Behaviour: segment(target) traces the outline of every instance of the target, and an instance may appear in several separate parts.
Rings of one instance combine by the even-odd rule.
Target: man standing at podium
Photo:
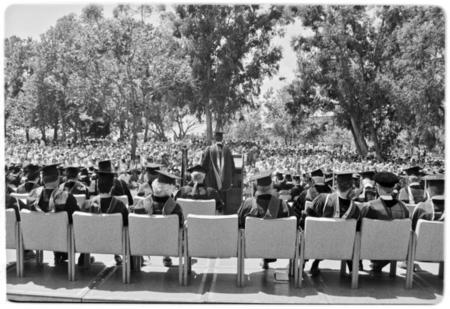
[[[207,147],[202,156],[202,166],[206,172],[205,182],[206,186],[216,189],[219,193],[226,209],[227,205],[227,191],[231,190],[234,170],[235,168],[234,162],[231,151],[228,147],[223,144],[223,132],[216,131],[215,136],[215,143],[212,145]]]

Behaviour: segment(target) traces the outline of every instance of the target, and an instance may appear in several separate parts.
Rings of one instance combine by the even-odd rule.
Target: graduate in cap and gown
[[[319,194],[324,193],[331,193],[331,189],[325,182],[325,177],[323,172],[320,168],[311,172],[311,186],[303,191],[298,198],[294,203],[292,208],[295,215],[300,220],[302,216],[302,212],[307,208],[312,207],[312,202]]]
[[[373,180],[373,176],[377,173],[374,171],[366,171],[360,173],[362,179],[361,180],[361,188],[356,191],[357,193],[357,201],[363,203],[377,198],[377,194],[375,186],[375,181]]]
[[[132,205],[133,203],[133,199],[130,191],[125,181],[117,179],[117,175],[115,172],[116,177],[114,179],[113,189],[112,187],[111,194],[114,196],[119,196],[126,195],[128,199],[128,205]],[[101,172],[113,172],[112,164],[110,160],[103,160],[105,161],[100,161],[98,164],[98,171]]]
[[[180,189],[176,194],[175,199],[182,198],[186,199],[203,200],[207,200],[214,199],[216,202],[216,209],[221,212],[223,211],[223,202],[219,195],[218,191],[210,187],[206,187],[204,181],[206,174],[206,170],[200,165],[196,165],[187,169],[191,174],[192,181],[187,185],[180,188]]]
[[[70,166],[66,168],[66,181],[60,185],[61,189],[65,190],[74,195],[83,194],[86,196],[86,199],[89,199],[89,191],[88,187],[78,180],[78,176],[80,171],[79,167],[75,166]]]
[[[238,216],[239,228],[245,228],[245,223],[246,217],[254,217],[268,219],[273,219],[286,217],[290,216],[289,208],[285,202],[277,197],[277,191],[273,188],[272,177],[272,171],[266,171],[252,177],[249,181],[256,181],[256,191],[254,197],[249,198],[244,201],[238,210]],[[263,269],[268,269],[269,267],[268,263],[276,261],[276,259],[264,259],[262,265]]]
[[[399,190],[398,199],[406,203],[412,204],[416,204],[425,200],[424,189],[421,183],[420,176],[424,174],[421,173],[422,168],[418,166],[414,166],[404,170],[407,175],[407,181],[404,187]]]
[[[201,164],[206,171],[205,184],[207,187],[211,187],[217,190],[220,194],[226,206],[226,192],[232,188],[233,175],[235,170],[234,160],[231,151],[228,146],[224,145],[223,140],[223,132],[217,131],[215,134],[215,144],[207,147],[202,156],[202,162]]]
[[[152,182],[157,178],[159,174],[156,172],[161,169],[161,165],[159,164],[152,163],[148,163],[145,168],[145,172],[144,177],[145,181],[139,187],[137,195],[140,196],[146,197],[152,194]]]
[[[425,189],[427,198],[424,202],[420,202],[415,208],[412,215],[412,226],[415,231],[418,219],[421,219],[431,221],[444,221],[445,215],[445,197],[444,193],[445,183],[445,175],[441,174],[435,175],[424,176],[425,184]]]
[[[181,206],[173,199],[173,194],[176,189],[176,180],[181,178],[164,171],[157,170],[158,176],[152,183],[152,189],[151,204],[143,203],[141,207],[133,207],[133,212],[137,214],[162,215],[167,215],[176,214],[179,218],[179,224],[180,228],[183,227],[184,219]],[[164,257],[163,262],[164,266],[169,267],[173,265],[170,257]]]
[[[354,219],[358,220],[360,216],[360,212],[358,207],[353,200],[357,197],[355,191],[353,188],[353,172],[340,172],[335,174],[336,180],[336,191],[332,193],[321,193],[312,201],[312,207],[305,208],[300,221],[300,226],[304,228],[305,219],[309,216],[314,217],[339,218],[344,219]],[[312,276],[317,276],[319,273],[319,266],[320,260],[315,260],[312,265],[310,271]],[[352,269],[351,261],[347,261],[347,264],[350,270]]]
[[[41,169],[38,165],[28,164],[24,170],[26,170],[26,181],[22,184],[18,186],[16,192],[22,194],[31,192],[32,190],[37,188],[40,187],[39,181],[40,179],[40,175]]]
[[[31,211],[46,212],[59,212],[64,211],[68,213],[69,224],[72,224],[72,213],[80,210],[76,200],[70,193],[59,188],[59,182],[60,180],[57,166],[60,164],[53,164],[42,167],[42,174],[43,186],[33,189],[27,199],[27,206]],[[55,264],[59,264],[68,258],[67,253],[61,252],[54,252]]]
[[[98,171],[97,176],[97,189],[99,194],[91,198],[88,206],[87,211],[93,213],[102,213],[106,214],[121,213],[123,221],[123,226],[128,226],[128,210],[126,206],[122,201],[118,199],[111,193],[114,188],[114,182],[116,174],[111,171]],[[80,255],[78,262],[79,266],[84,266],[88,253]],[[115,255],[114,257],[117,265],[119,265],[123,262],[119,255]]]
[[[379,197],[376,199],[368,202],[361,208],[361,218],[365,218],[381,220],[388,220],[409,218],[409,212],[404,203],[394,198],[392,194],[395,184],[399,181],[397,176],[395,174],[388,172],[378,172],[374,177],[374,179]],[[383,267],[387,265],[390,261],[372,261],[372,272],[376,273],[380,273]]]

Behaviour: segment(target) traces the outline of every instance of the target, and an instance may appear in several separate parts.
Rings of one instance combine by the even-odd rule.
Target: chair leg
[[[345,275],[346,273],[346,261],[344,260],[342,260],[340,266],[340,273],[341,275]]]
[[[443,279],[444,273],[444,262],[440,262],[439,265],[439,275],[438,273],[439,278]]]
[[[390,277],[396,277],[397,261],[391,261],[390,266]]]
[[[179,265],[178,269],[179,275],[179,284],[182,285],[183,285],[183,268],[184,270],[183,261],[183,229],[181,229],[179,230],[178,241],[178,249]]]
[[[353,290],[354,289],[358,288],[359,270],[360,253],[361,245],[361,237],[360,232],[357,232],[355,236],[355,241],[353,254],[352,263],[352,273],[351,271],[352,281],[351,286]]]
[[[185,228],[184,233],[184,265],[183,269],[184,273],[184,285],[187,286],[188,282],[188,249],[187,232]]]
[[[414,262],[415,256],[414,258],[415,250],[415,232],[412,231],[411,233],[409,245],[408,250],[407,263],[406,284],[406,288],[408,289],[412,288],[413,284],[414,268]]]
[[[304,256],[305,242],[304,235],[303,233],[301,238],[300,253],[299,269],[298,282],[298,287],[300,288],[302,287],[303,279],[303,268],[305,260]]]

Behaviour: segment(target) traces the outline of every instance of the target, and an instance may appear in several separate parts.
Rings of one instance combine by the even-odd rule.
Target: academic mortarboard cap
[[[83,167],[80,171],[80,175],[83,176],[88,176],[89,174],[88,169],[84,168]]]
[[[324,175],[323,171],[321,169],[317,169],[310,172],[312,178],[313,177],[319,176],[323,177]]]
[[[58,169],[59,163],[55,163],[57,164],[53,164],[47,165],[42,168],[43,176],[53,176],[58,175]]]
[[[257,185],[262,186],[267,186],[271,184],[272,182],[272,172],[270,171],[264,171],[258,174],[257,174],[250,178],[250,181],[256,181]]]
[[[146,172],[150,173],[151,174],[156,174],[154,175],[158,174],[155,172],[160,169],[162,166],[161,164],[151,163],[147,163],[145,167]]]
[[[398,183],[399,180],[397,176],[394,174],[390,172],[379,172],[374,175],[374,181],[380,185],[384,187],[390,187],[388,188],[394,187],[396,183]]]
[[[156,171],[158,174],[158,182],[162,183],[171,184],[175,184],[177,179],[181,179],[180,177],[176,176],[165,171],[158,170]]]
[[[348,181],[352,180],[354,173],[351,171],[342,171],[338,172],[335,172],[336,180],[339,181],[344,180],[348,180]]]
[[[423,169],[419,166],[415,166],[404,170],[408,176],[414,175],[419,176],[420,176],[420,170]]]
[[[301,180],[301,176],[299,175],[294,175],[293,178],[294,180],[299,181]]]
[[[292,175],[290,174],[285,174],[285,178],[287,182],[292,182]]]
[[[206,173],[206,171],[203,167],[202,165],[197,164],[197,165],[191,167],[187,170],[191,173],[194,172],[196,172]]]
[[[98,162],[98,170],[101,171],[107,171],[111,172],[112,170],[112,165],[111,160],[103,160]]]
[[[359,173],[363,179],[371,179],[371,181],[376,173],[375,171],[364,171]]]
[[[78,174],[80,172],[80,168],[77,166],[69,166],[67,167],[66,168],[66,176],[69,178],[75,178]]]

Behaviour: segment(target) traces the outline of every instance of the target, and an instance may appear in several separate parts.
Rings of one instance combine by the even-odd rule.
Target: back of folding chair
[[[417,205],[415,204],[405,204],[409,212],[409,217],[412,218],[412,215]]]
[[[415,260],[419,261],[430,262],[439,262],[444,261],[444,222],[432,221],[428,221],[420,219],[417,224],[415,233],[417,237],[416,241]]]
[[[307,217],[305,221],[304,240],[304,259],[310,259],[315,258],[320,259],[343,260],[352,260],[356,231],[357,220],[353,219],[316,218],[312,217]]]
[[[122,195],[118,196],[113,196],[123,202],[125,205],[126,206],[128,207],[129,206],[128,203],[128,196],[126,195]]]
[[[27,193],[10,193],[11,197],[16,198],[18,204],[19,206],[19,201],[24,204],[26,205],[27,203],[27,199],[29,196],[29,194]]]
[[[17,220],[16,216],[15,211],[14,209],[6,209],[5,219],[6,221],[6,249],[16,249],[17,247]]]
[[[69,252],[68,229],[69,224],[68,221],[68,215],[65,211],[53,213],[53,212],[46,213],[42,212],[30,211],[25,209],[20,211],[21,219],[21,225],[23,244],[23,248],[26,250],[43,250],[65,252]]]
[[[84,194],[77,194],[73,195],[75,198],[77,202],[77,205],[81,208],[82,208],[86,200],[86,195]]]
[[[215,201],[214,199],[208,200],[203,200],[181,199],[177,199],[177,203],[181,206],[183,213],[184,219],[185,217],[186,219],[189,214],[200,215],[215,215]]]
[[[166,256],[177,256],[180,254],[179,249],[179,222],[179,217],[176,215],[162,216],[164,215],[152,215],[154,216],[145,215],[129,214],[129,221],[130,255],[142,256],[143,255]]]
[[[238,218],[237,214],[221,216],[210,216],[189,214],[187,218],[187,248],[184,249],[187,250],[188,256],[210,258],[220,258],[237,257],[238,251]]]
[[[297,220],[295,216],[292,216],[287,218],[271,219],[265,219],[250,217],[246,218],[245,229],[244,233],[245,237],[244,258],[284,258],[289,259],[294,258],[296,248],[297,226]]]
[[[114,214],[97,214],[80,212],[76,211],[73,215],[74,248],[75,252],[107,254],[123,254],[123,223],[122,214],[118,213]]]
[[[376,220],[364,218],[361,225],[361,244],[360,257],[361,259],[382,260],[407,260],[408,248],[410,240],[411,228],[411,219],[399,219],[387,221],[381,220]]]

